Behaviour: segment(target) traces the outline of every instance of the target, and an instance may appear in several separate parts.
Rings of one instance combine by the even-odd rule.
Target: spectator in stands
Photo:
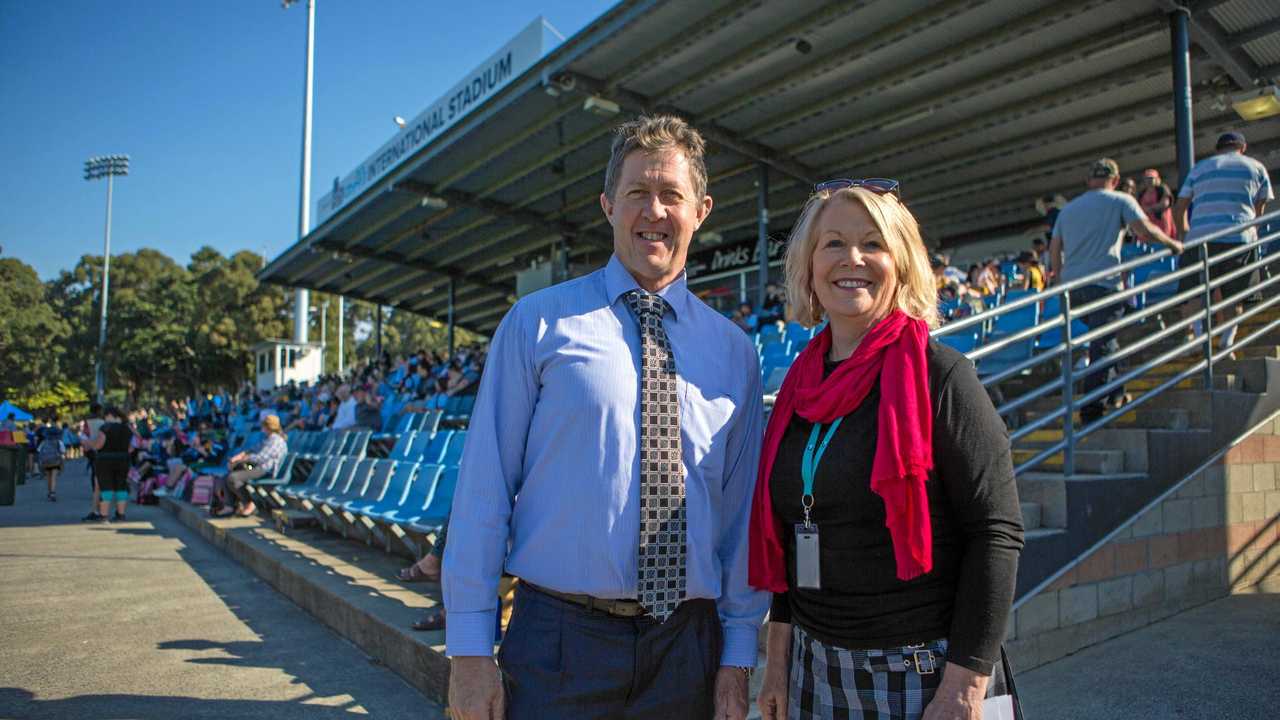
[[[896,182],[843,180],[820,184],[797,220],[786,255],[788,291],[804,325],[828,324],[794,361],[775,404],[765,436],[752,511],[750,566],[751,585],[774,593],[767,640],[767,664],[758,703],[764,718],[829,717],[817,708],[847,708],[849,717],[901,718],[974,718],[990,686],[1003,685],[994,674],[1010,613],[1023,534],[1007,430],[971,365],[960,353],[928,338],[937,321],[937,299],[917,221],[896,196]],[[842,648],[857,648],[872,659],[868,670]],[[916,665],[896,665],[875,658],[910,657]]]
[[[947,261],[940,255],[934,254],[930,256],[930,265],[935,288],[939,292],[949,285],[949,280],[946,273]]]
[[[331,428],[336,431],[344,431],[356,426],[356,410],[358,402],[352,395],[350,385],[344,384],[339,386],[335,394],[339,404]]]
[[[1167,235],[1151,222],[1133,197],[1116,191],[1120,173],[1114,160],[1102,158],[1091,165],[1087,182],[1088,190],[1063,208],[1053,231],[1051,250],[1054,281],[1066,283],[1118,266],[1121,262],[1121,248],[1125,231],[1129,230],[1146,241],[1160,243],[1180,254],[1181,243]],[[1088,393],[1118,377],[1120,370],[1114,363],[1102,372],[1095,370],[1101,361],[1119,350],[1118,336],[1114,333],[1093,340],[1089,345],[1089,370],[1083,381],[1083,393]],[[1091,303],[1123,289],[1123,278],[1117,274],[1072,291],[1070,295],[1072,305],[1078,307]],[[1098,400],[1080,409],[1082,421],[1087,424],[1103,417],[1109,404],[1113,410],[1125,402],[1123,387],[1118,387],[1103,400]],[[1124,314],[1124,303],[1113,303],[1085,316],[1082,321],[1092,330],[1117,320]]]
[[[999,260],[995,258],[989,258],[984,261],[978,275],[977,285],[983,296],[991,296],[997,294],[1004,284],[1004,278],[1000,268]]]
[[[1183,183],[1173,211],[1174,222],[1185,240],[1190,241],[1252,220],[1264,213],[1267,202],[1275,198],[1268,172],[1263,164],[1245,154],[1248,145],[1242,133],[1228,132],[1219,137],[1216,144],[1216,154],[1197,163]],[[1232,250],[1257,239],[1256,228],[1251,228],[1243,232],[1222,237],[1208,243],[1209,258]],[[1221,276],[1258,260],[1258,250],[1254,249],[1210,266],[1210,276]],[[1214,290],[1214,303],[1235,295],[1249,286],[1253,273],[1245,273]],[[1238,324],[1225,331],[1220,338],[1220,347],[1229,347],[1234,343]],[[1179,291],[1204,282],[1202,275],[1192,274],[1181,279]],[[1202,307],[1200,301],[1192,300],[1183,307],[1184,318],[1200,312]],[[1183,262],[1201,264],[1205,250],[1203,244],[1198,251],[1184,258]],[[1243,313],[1243,303],[1237,302],[1232,308],[1233,317]],[[1194,332],[1197,336],[1204,332],[1198,320]],[[1194,202],[1194,209],[1188,222],[1188,211]],[[1224,318],[1218,317],[1214,321],[1222,324]]]
[[[233,514],[239,517],[250,517],[258,510],[244,487],[251,481],[263,477],[274,477],[287,453],[287,439],[284,434],[278,416],[269,415],[261,420],[261,429],[266,435],[256,451],[238,453],[229,458],[228,465],[233,468],[223,481],[221,489],[223,497],[229,502],[214,514],[222,517]],[[234,511],[231,506],[232,501],[235,506]]]
[[[1018,255],[1017,263],[1021,272],[1022,281],[1021,289],[1026,290],[1043,291],[1046,284],[1043,270],[1040,265],[1038,257],[1034,252],[1024,251]]]
[[[1032,252],[1034,252],[1045,278],[1046,285],[1051,284],[1053,279],[1051,268],[1052,264],[1048,248],[1048,240],[1039,237],[1035,237],[1032,242]],[[1055,221],[1057,213],[1055,208]]]
[[[766,284],[765,304],[760,313],[760,324],[762,328],[766,325],[772,324],[780,320],[785,321],[786,316],[785,303],[785,289],[773,282]]]
[[[1119,191],[1132,197],[1136,198],[1138,193],[1138,188],[1136,180],[1131,177],[1129,177],[1122,180],[1119,187]]]
[[[1173,193],[1162,181],[1157,169],[1146,169],[1143,173],[1138,196],[1139,203],[1150,220],[1167,235],[1171,237],[1178,237],[1173,220],[1172,207],[1174,200]]]
[[[709,717],[746,718],[749,668],[756,663],[756,636],[769,599],[746,585],[747,514],[763,415],[761,379],[755,346],[740,330],[689,292],[684,269],[693,234],[711,211],[701,136],[676,117],[644,117],[618,127],[600,202],[613,231],[614,255],[601,270],[524,297],[510,310],[495,333],[463,454],[443,567],[447,652],[452,659],[450,706],[456,717]],[[501,677],[490,658],[499,579],[504,568],[520,578],[513,620],[503,643]]]
[[[1044,241],[1046,245],[1051,238],[1052,229],[1056,223],[1057,217],[1061,209],[1066,203],[1065,198],[1060,195],[1049,194],[1037,199],[1035,205],[1037,212],[1044,217]],[[1047,268],[1051,266],[1047,257],[1042,259],[1042,265]]]
[[[117,407],[108,407],[95,433],[84,445],[95,451],[94,467],[100,498],[96,512],[96,517],[86,518],[106,522],[109,507],[114,503],[115,508],[114,521],[125,521],[129,491],[127,483],[129,467],[129,456],[133,433],[125,421],[126,415]]]
[[[754,312],[750,303],[741,303],[730,319],[745,332],[749,334],[757,331],[759,324],[759,318]]]
[[[372,391],[368,385],[357,385],[354,390],[354,398],[356,402],[356,424],[350,429],[357,429],[373,431],[380,431],[382,422],[381,415],[382,398]]]

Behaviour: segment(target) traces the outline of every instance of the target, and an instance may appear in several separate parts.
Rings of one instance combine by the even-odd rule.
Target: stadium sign
[[[486,100],[534,65],[549,48],[543,18],[539,16],[511,40],[442,96],[405,125],[400,132],[354,170],[341,179],[335,178],[330,192],[319,199],[314,213],[317,226],[407,158],[455,124]]]

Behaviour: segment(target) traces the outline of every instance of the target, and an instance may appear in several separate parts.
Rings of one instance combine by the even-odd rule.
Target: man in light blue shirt
[[[1216,154],[1198,162],[1189,173],[1180,190],[1173,211],[1174,223],[1186,242],[1250,221],[1263,214],[1266,204],[1274,195],[1266,168],[1259,162],[1245,155],[1247,144],[1241,132],[1226,132],[1216,142]],[[1200,265],[1206,248],[1210,258],[1232,250],[1257,238],[1256,229],[1251,229],[1212,240],[1184,260]],[[1210,265],[1210,276],[1220,276],[1256,261],[1259,257],[1254,249]],[[1251,284],[1252,272],[1233,279],[1213,290],[1215,303],[1244,291]],[[1180,292],[1204,282],[1202,275],[1191,274],[1181,279]],[[1233,343],[1238,325],[1234,325],[1221,335],[1221,346],[1226,347]],[[1183,308],[1183,318],[1201,312],[1201,303],[1191,300]],[[1236,317],[1243,312],[1242,303],[1232,306]],[[1197,321],[1195,335],[1201,335],[1202,329]],[[1219,316],[1215,322],[1224,322]]]
[[[447,653],[452,659],[449,705],[458,718],[595,717],[746,718],[749,673],[756,663],[758,630],[770,598],[747,585],[747,528],[763,426],[761,377],[754,345],[740,329],[689,293],[683,268],[691,239],[710,211],[702,138],[679,118],[653,117],[626,123],[618,129],[600,203],[614,235],[614,254],[602,270],[524,297],[508,313],[493,336],[461,463],[443,569]],[[504,571],[520,578],[514,612],[495,667],[491,654],[499,577]]]

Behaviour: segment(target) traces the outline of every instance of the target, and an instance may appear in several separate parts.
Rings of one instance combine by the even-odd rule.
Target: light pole
[[[112,210],[113,180],[115,176],[126,176],[129,171],[129,156],[125,155],[94,156],[85,162],[85,181],[91,181],[105,177],[108,181],[103,263],[98,350],[97,358],[95,362],[95,391],[97,403],[102,404],[105,390],[105,363],[104,359],[107,325],[111,226]]]
[[[308,14],[307,27],[303,128],[299,217],[299,239],[305,238],[309,231],[310,180],[311,170],[312,103],[313,89],[313,61],[315,0],[306,0]],[[307,325],[308,321],[309,294],[306,288],[296,288],[295,293],[294,338],[295,343],[305,343],[308,339]],[[287,9],[298,0],[282,0],[282,8]]]

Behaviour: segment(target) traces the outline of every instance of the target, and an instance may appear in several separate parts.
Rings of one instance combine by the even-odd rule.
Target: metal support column
[[[1172,46],[1172,85],[1174,104],[1176,151],[1178,170],[1178,189],[1189,173],[1194,161],[1194,138],[1190,62],[1189,58],[1190,42],[1190,12],[1188,8],[1182,7],[1170,14],[1170,31]]]
[[[755,311],[758,317],[762,313],[766,302],[766,287],[769,275],[768,196],[769,191],[768,180],[768,165],[762,162],[758,166],[759,170],[758,189],[758,217],[757,221],[758,239],[757,251],[758,265],[758,285],[755,306]]]
[[[375,364],[379,364],[382,362],[383,346],[383,335],[382,331],[383,321],[383,306],[379,303],[376,307],[375,327],[376,325],[376,357]]]
[[[448,294],[447,341],[449,357],[452,358],[455,351],[455,281],[451,276],[448,285]]]
[[[344,371],[345,360],[344,357],[344,341],[345,299],[342,295],[338,296],[337,317],[337,372],[341,375]]]

